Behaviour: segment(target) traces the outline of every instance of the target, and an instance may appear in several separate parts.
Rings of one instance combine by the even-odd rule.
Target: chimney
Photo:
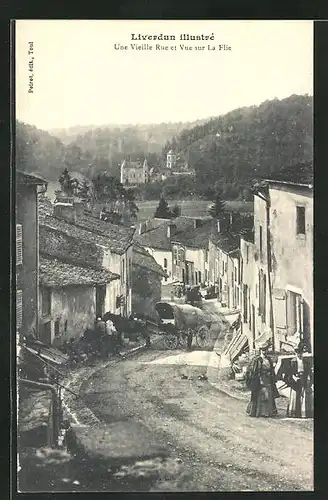
[[[57,218],[66,220],[66,221],[75,223],[76,221],[76,211],[75,207],[73,203],[69,203],[59,202],[54,204],[54,216]]]
[[[217,232],[220,233],[220,220],[217,220]]]

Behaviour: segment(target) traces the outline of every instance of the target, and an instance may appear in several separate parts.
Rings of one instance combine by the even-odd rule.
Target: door
[[[105,311],[104,310],[105,299],[106,291],[106,285],[100,285],[96,287],[96,316],[98,317],[102,317]]]
[[[252,305],[252,328],[253,344],[253,350],[255,347],[255,307],[256,306]]]
[[[41,334],[41,341],[46,344],[49,345],[51,345],[51,321],[49,321],[45,323],[44,322],[41,326],[40,324]]]

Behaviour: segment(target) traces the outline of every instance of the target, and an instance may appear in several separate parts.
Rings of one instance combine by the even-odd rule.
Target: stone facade
[[[148,183],[150,175],[149,171],[149,167],[146,158],[143,162],[139,161],[133,162],[125,160],[121,163],[120,182],[124,185],[131,185],[131,186]]]

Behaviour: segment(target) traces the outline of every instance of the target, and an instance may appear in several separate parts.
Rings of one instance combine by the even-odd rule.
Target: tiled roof
[[[240,235],[242,239],[250,243],[254,243],[254,230],[247,230]]]
[[[135,161],[126,160],[124,165],[125,167],[142,168],[144,164],[145,160],[141,160]]]
[[[239,249],[240,241],[240,236],[236,234],[226,233],[219,233],[215,234],[213,233],[210,237],[212,242],[219,248],[226,253],[228,253],[234,250]]]
[[[195,220],[189,217],[181,216],[171,220],[156,219],[154,218],[146,222],[148,229],[140,235],[136,235],[135,240],[142,246],[164,250],[171,250],[171,241],[173,241],[177,233],[187,229],[188,228],[194,228]],[[168,226],[171,226],[171,232],[170,239],[168,236]]]
[[[213,220],[203,222],[199,227],[195,228],[188,229],[184,231],[178,232],[172,236],[172,242],[178,242],[186,246],[194,248],[208,248],[208,240],[213,230]]]
[[[160,226],[150,230],[140,235],[136,235],[135,239],[139,244],[143,246],[157,249],[171,251],[171,244],[167,234],[167,223]]]
[[[134,243],[133,248],[133,257],[132,261],[133,265],[134,265],[148,269],[153,272],[158,274],[161,276],[166,277],[167,275],[163,269],[150,254],[149,252],[142,247],[136,243]]]
[[[39,274],[40,284],[45,286],[54,287],[63,287],[75,285],[85,285],[94,286],[100,284],[105,284],[119,278],[119,276],[106,270],[94,269],[87,267],[78,266],[58,259],[45,257],[41,255],[40,257]]]
[[[105,246],[110,246],[110,242],[108,238],[106,238],[101,235],[96,235],[90,231],[77,226],[64,220],[52,216],[46,215],[42,215],[40,212],[40,230],[42,226],[49,227],[47,228],[57,230],[73,238],[80,239],[90,243],[97,244]]]
[[[30,174],[17,170],[16,173],[16,182],[20,184],[33,185],[42,185],[47,184],[47,181],[40,176],[39,175],[37,176]]]
[[[41,219],[47,215],[52,215],[53,213],[53,205],[51,201],[48,197],[43,195],[39,195],[38,204],[38,208],[39,218]]]
[[[235,249],[229,252],[230,256],[236,258],[238,258],[240,255],[240,251],[238,247],[237,249]]]
[[[92,232],[98,235],[105,237],[107,241],[107,246],[109,246],[114,253],[123,254],[132,243],[132,239],[135,231],[135,228],[128,227],[123,225],[118,225],[103,221],[90,215],[82,214],[78,214],[76,220],[75,225],[79,227]]]
[[[102,260],[103,254],[101,250],[97,245],[97,241],[86,241],[85,239],[73,237],[71,234],[46,225],[40,224],[39,229],[39,245],[41,253],[62,260],[67,260],[77,264],[77,265],[88,266],[101,269],[102,267]]]
[[[39,211],[40,223],[63,232],[75,238],[80,238],[91,243],[98,244],[108,247],[115,253],[121,254],[125,252],[128,247],[132,244],[132,240],[135,229],[128,226],[118,225],[103,221],[91,215],[83,214],[77,214],[75,223],[53,216],[53,204],[46,198],[39,199]]]

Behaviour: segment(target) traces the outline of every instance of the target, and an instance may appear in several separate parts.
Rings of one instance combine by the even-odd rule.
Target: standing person
[[[305,349],[301,342],[295,350],[296,356],[292,358],[289,367],[287,367],[286,372],[281,374],[284,381],[290,388],[290,395],[287,410],[287,417],[304,418],[313,418],[313,392],[312,387],[313,383],[312,364],[311,358],[302,356]]]
[[[251,399],[247,407],[246,412],[250,417],[272,417],[277,415],[275,400],[280,396],[275,384],[276,379],[273,364],[267,355],[268,351],[268,344],[262,344],[259,348],[259,354],[251,362],[247,370],[246,377],[246,384],[251,390]]]
[[[114,354],[114,355],[118,353],[119,346],[118,343],[118,336],[117,331],[114,324],[112,320],[108,319],[106,322],[106,333],[108,341],[108,353]]]

